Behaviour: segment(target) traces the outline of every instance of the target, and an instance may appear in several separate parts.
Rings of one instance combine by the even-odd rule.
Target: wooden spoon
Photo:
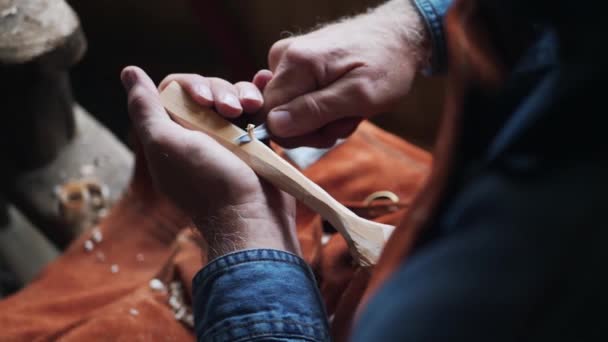
[[[393,226],[378,223],[361,218],[340,203],[263,143],[255,139],[247,143],[239,144],[235,140],[248,132],[229,122],[210,109],[202,107],[194,102],[178,83],[172,82],[160,95],[162,103],[175,121],[187,128],[200,131],[212,137],[247,163],[259,176],[298,199],[333,225],[348,243],[352,255],[359,264],[365,266],[370,266],[376,263],[386,241],[394,229]]]

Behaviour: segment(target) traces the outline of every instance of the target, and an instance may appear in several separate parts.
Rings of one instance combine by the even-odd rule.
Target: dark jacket
[[[605,40],[595,3],[531,1],[479,1],[491,20],[481,25],[491,32],[492,42],[502,54],[506,74],[490,92],[474,84],[461,94],[458,109],[458,136],[452,152],[455,156],[439,204],[432,213],[431,224],[424,230],[408,260],[399,267],[371,299],[355,327],[352,338],[356,341],[491,341],[548,340],[589,341],[608,340],[608,267],[608,228],[604,216],[608,211],[608,180],[608,144],[606,140],[603,100],[606,78]],[[194,281],[197,333],[200,339],[289,340],[328,340],[327,321],[310,272],[298,258],[278,251],[249,251],[226,256],[208,265]],[[449,2],[437,0],[416,0],[433,36],[434,49],[433,68],[436,72],[446,69],[446,43],[451,37],[442,20]],[[523,37],[525,42],[509,42],[512,36]]]

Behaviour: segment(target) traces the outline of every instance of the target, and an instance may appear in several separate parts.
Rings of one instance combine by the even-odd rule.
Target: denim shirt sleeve
[[[431,38],[432,49],[431,58],[429,69],[423,71],[428,74],[438,74],[444,72],[447,67],[447,56],[445,35],[443,19],[452,2],[451,0],[413,0],[423,18]]]
[[[325,310],[313,275],[307,264],[298,256],[282,251],[266,249],[255,249],[236,252],[216,259],[203,268],[193,279],[193,305],[195,320],[195,328],[198,341],[255,341],[262,340],[285,341],[329,341],[329,330]]]

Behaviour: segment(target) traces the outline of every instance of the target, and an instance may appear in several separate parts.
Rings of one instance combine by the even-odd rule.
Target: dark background
[[[374,0],[291,1],[271,0],[225,0],[221,1],[189,0],[106,0],[102,1],[72,0],[68,1],[77,12],[88,40],[88,50],[83,60],[73,68],[71,75],[76,99],[123,140],[128,136],[129,124],[126,112],[125,97],[119,81],[120,70],[125,66],[133,64],[144,68],[157,83],[168,74],[178,72],[190,72],[225,78],[231,81],[250,80],[256,71],[266,67],[266,54],[273,43],[289,32],[296,33],[308,30],[318,24],[361,12],[382,1]],[[424,147],[431,147],[434,140],[436,123],[442,106],[442,80],[423,78],[418,81],[412,93],[392,113],[375,119],[381,126],[403,136]]]

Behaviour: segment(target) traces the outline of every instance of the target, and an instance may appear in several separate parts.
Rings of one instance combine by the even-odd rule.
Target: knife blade
[[[252,133],[253,137],[258,140],[265,140],[270,139],[270,134],[267,129],[264,123],[260,125],[253,128]],[[248,132],[236,138],[235,141],[239,145],[247,143],[252,141],[250,134]]]

